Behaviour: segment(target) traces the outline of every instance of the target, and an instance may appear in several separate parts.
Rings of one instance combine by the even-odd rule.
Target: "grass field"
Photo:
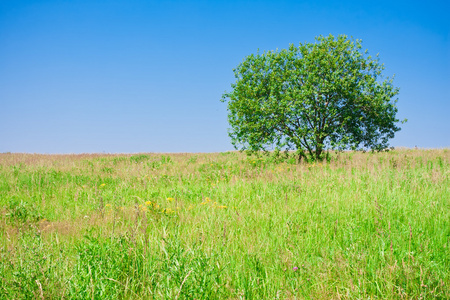
[[[333,155],[329,162],[296,164],[294,159],[258,158],[235,152],[209,154],[65,155],[0,154],[0,299],[319,299],[450,299],[450,150],[405,150],[380,153],[349,152]]]

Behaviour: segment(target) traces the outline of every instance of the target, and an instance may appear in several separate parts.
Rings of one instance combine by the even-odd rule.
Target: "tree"
[[[368,55],[368,51],[362,51],[361,41],[347,38],[344,34],[336,38],[330,35],[316,37],[316,43],[302,43],[297,47],[291,44],[289,48],[279,51],[271,51],[249,56],[234,70],[236,81],[232,86],[232,91],[223,93],[222,101],[228,103],[228,119],[231,126],[229,134],[236,149],[256,151],[275,149],[297,150],[300,158],[305,157],[322,160],[325,150],[365,149],[382,150],[388,147],[388,141],[400,128],[396,125],[399,121],[396,117],[397,110],[394,98],[400,90],[394,86],[392,78],[383,78],[382,73],[384,66],[379,63],[378,55],[374,58]]]

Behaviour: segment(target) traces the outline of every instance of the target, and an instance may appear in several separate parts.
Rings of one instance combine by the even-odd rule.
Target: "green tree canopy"
[[[374,58],[369,55],[367,51],[362,51],[361,41],[347,38],[344,34],[336,38],[330,35],[328,37],[318,36],[315,43],[302,43],[297,47],[291,44],[289,48],[278,51],[271,51],[249,56],[234,70],[236,81],[232,86],[232,90],[223,94],[222,101],[228,104],[228,119],[231,126],[229,134],[236,149],[258,151],[271,149],[296,149],[301,157],[321,159],[325,150],[366,149],[381,150],[388,147],[388,141],[399,130],[395,97],[400,89],[394,87],[392,79],[382,77],[383,65],[379,63],[378,55]]]

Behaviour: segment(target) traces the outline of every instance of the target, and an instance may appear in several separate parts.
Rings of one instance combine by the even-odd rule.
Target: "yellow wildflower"
[[[170,197],[166,199],[169,201],[173,201],[175,199]]]
[[[105,183],[104,183],[99,186],[102,187],[106,185]]]
[[[152,204],[152,202],[150,201],[146,201],[145,204],[146,205],[148,206]]]

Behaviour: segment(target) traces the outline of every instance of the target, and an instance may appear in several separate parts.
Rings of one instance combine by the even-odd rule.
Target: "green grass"
[[[209,154],[63,155],[0,154],[0,299],[364,299],[450,299],[450,150],[399,150],[376,154],[354,152],[342,153],[321,164],[296,164],[294,159],[257,158],[234,152]]]

